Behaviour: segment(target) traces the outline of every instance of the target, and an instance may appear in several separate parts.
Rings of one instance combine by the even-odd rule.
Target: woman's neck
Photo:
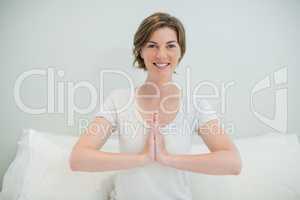
[[[146,79],[144,84],[149,85],[153,85],[151,86],[155,87],[161,91],[162,91],[170,85],[173,84],[173,80],[169,78],[170,79],[153,79],[149,77],[146,78],[148,79]]]

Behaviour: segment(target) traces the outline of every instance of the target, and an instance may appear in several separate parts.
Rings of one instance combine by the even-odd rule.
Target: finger
[[[151,139],[155,145],[156,139],[156,137],[154,132],[152,130],[151,133]]]
[[[154,134],[151,130],[150,135],[150,150],[151,152],[150,153],[153,159],[154,161],[155,159],[155,154],[156,150],[155,145]]]
[[[147,121],[148,128],[151,129],[154,127],[153,118],[152,116],[152,119],[148,120]]]
[[[158,113],[156,112],[154,113],[153,114],[153,123],[156,127],[158,124]]]
[[[156,143],[157,147],[162,148],[164,148],[165,144],[164,136],[159,132],[156,136]]]
[[[149,134],[148,137],[148,142],[149,146],[150,154],[153,155],[153,159],[155,155],[155,145],[156,147],[155,140],[155,134],[153,130],[155,130],[151,128],[149,132],[147,133]]]
[[[157,156],[156,155],[156,150],[157,152],[156,147],[156,142],[154,138],[153,151],[154,159],[155,161]]]

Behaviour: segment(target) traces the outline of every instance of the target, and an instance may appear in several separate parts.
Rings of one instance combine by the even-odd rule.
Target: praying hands
[[[161,133],[159,128],[158,117],[157,113],[155,113],[151,122],[150,123],[150,129],[149,134],[142,153],[145,157],[146,163],[157,162],[165,165],[166,157],[169,155],[166,149],[165,144],[164,137]]]

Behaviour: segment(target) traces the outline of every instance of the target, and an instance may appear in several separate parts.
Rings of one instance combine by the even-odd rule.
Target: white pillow
[[[14,161],[13,161],[4,177],[3,188],[3,196],[7,199],[23,200],[27,199],[34,200],[62,200],[69,198],[76,200],[97,200],[106,199],[111,189],[114,175],[117,171],[107,172],[73,172],[69,167],[69,156],[72,148],[78,139],[78,137],[39,132],[31,129],[24,131],[23,135],[18,143],[18,152]],[[117,152],[118,148],[117,141],[113,140],[108,140],[101,150],[111,152]]]
[[[21,192],[24,180],[25,175],[30,157],[30,150],[28,146],[29,141],[29,137],[25,137],[25,134],[22,134],[20,139],[18,142],[18,146],[16,156],[12,163],[10,165],[3,177],[2,194],[3,199],[16,200],[17,200]]]
[[[190,173],[193,193],[195,199],[207,199],[211,200],[224,199],[236,200],[241,199],[245,200],[249,199],[264,200],[272,199],[281,200],[295,200],[300,198],[300,172],[299,168],[300,164],[300,148],[296,134],[294,135],[266,134],[268,135],[233,140],[240,152],[243,163],[242,173],[238,176],[214,176],[196,173]],[[208,148],[204,145],[192,147],[192,154],[203,152],[208,152]]]

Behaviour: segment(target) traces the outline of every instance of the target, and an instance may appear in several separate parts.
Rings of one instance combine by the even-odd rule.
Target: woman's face
[[[160,78],[164,77],[166,78],[171,77],[179,61],[181,55],[181,51],[177,39],[177,35],[175,31],[167,27],[163,27],[153,32],[148,42],[144,46],[141,51],[141,57],[143,58],[144,62],[149,74],[153,78]]]

